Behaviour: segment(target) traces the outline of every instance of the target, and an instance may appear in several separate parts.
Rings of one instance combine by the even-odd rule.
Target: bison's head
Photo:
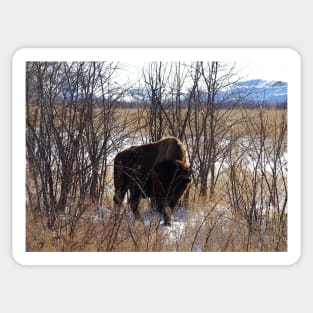
[[[187,167],[183,164],[177,164],[177,169],[175,174],[172,179],[172,188],[170,188],[169,203],[170,206],[173,207],[175,206],[185,191],[188,187],[191,181],[191,171],[190,167]],[[181,162],[177,161],[175,161],[179,163]]]
[[[173,208],[175,206],[182,195],[187,188],[190,182],[191,171],[189,166],[186,166],[183,162],[175,160],[168,160],[158,164],[153,170],[154,174],[154,189],[156,193],[155,196],[162,199],[164,205],[169,205]]]

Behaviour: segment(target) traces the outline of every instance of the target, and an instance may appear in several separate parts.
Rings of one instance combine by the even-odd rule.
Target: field
[[[123,70],[118,62],[26,62],[26,251],[252,251],[287,251],[288,198],[287,177],[288,164],[287,151],[287,106],[275,103],[266,104],[262,97],[252,103],[246,96],[254,92],[247,89],[243,95],[229,88],[241,79],[235,65],[221,62],[149,62],[138,69],[138,79],[122,84],[120,79]],[[140,202],[141,221],[134,220],[126,197],[120,211],[113,207],[113,161],[117,153],[130,146],[157,141],[166,136],[178,137],[185,145],[192,171],[190,188],[186,191],[174,213],[172,226],[165,226],[162,217],[152,209],[149,199]]]
[[[287,251],[287,110],[274,108],[245,108],[241,107],[216,109],[192,106],[179,111],[169,108],[158,113],[140,105],[135,108],[116,108],[112,106],[98,106],[81,108],[80,103],[76,101],[75,105],[66,103],[55,106],[47,106],[31,104],[27,105],[26,208],[26,251],[192,251],[196,252],[219,251]],[[192,183],[173,215],[172,226],[164,226],[162,217],[151,208],[150,200],[142,200],[140,204],[141,221],[134,220],[126,198],[122,209],[118,213],[113,207],[113,160],[116,153],[130,146],[145,143],[167,135],[174,135],[181,138],[186,146],[192,167]]]

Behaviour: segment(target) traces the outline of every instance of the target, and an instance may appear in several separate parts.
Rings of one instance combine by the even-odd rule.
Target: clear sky
[[[287,82],[288,78],[288,64],[283,60],[280,62],[275,61],[274,63],[269,60],[259,60],[257,61],[249,62],[240,64],[240,68],[242,68],[242,73],[245,79],[257,79],[272,80],[283,81]]]
[[[288,64],[283,59],[281,62],[276,60],[252,60],[254,61],[240,62],[236,63],[236,68],[238,71],[238,75],[244,80],[256,79],[271,80],[283,81],[288,82]],[[122,69],[120,81],[124,82],[128,81],[135,82],[139,78],[141,71],[142,67],[145,63],[131,62],[129,63],[121,63],[120,65]]]

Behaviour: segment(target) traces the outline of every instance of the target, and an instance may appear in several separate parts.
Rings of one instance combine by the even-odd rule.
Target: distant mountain
[[[287,99],[288,91],[286,82],[269,80],[254,79],[254,80],[241,81],[233,85],[229,88],[221,93],[218,97],[232,96],[233,99],[240,97],[242,99],[246,101],[251,101],[257,104],[265,104],[269,105],[274,104],[287,104]]]
[[[219,91],[215,97],[215,101],[224,105],[231,104],[236,104],[241,105],[247,103],[252,104],[257,106],[262,104],[267,105],[277,104],[279,106],[287,104],[288,96],[287,82],[269,80],[253,79],[254,80],[241,81]],[[126,103],[132,102],[143,103],[149,103],[149,93],[147,89],[143,88],[131,88],[122,99]],[[73,98],[77,100],[86,100],[86,95],[79,93],[71,93],[66,90],[58,95],[58,99],[69,99]],[[208,99],[208,94],[206,90],[198,90],[198,95],[204,102]],[[182,103],[189,100],[188,91],[186,91],[181,97]],[[92,99],[95,101],[98,99],[102,100],[101,97],[94,95],[88,95],[88,99]],[[166,101],[167,95],[163,95],[163,101]],[[172,99],[170,95],[168,99]]]
[[[234,104],[252,103],[256,105],[273,105],[271,104],[283,105],[287,104],[287,82],[269,80],[253,79],[254,80],[241,81],[219,91],[216,96],[215,100],[223,104],[236,103]],[[135,88],[130,90],[130,93],[127,99],[129,101],[135,101],[140,102],[144,99],[148,100],[149,96],[148,90],[144,88]],[[202,91],[198,91],[198,95],[205,101],[206,101],[208,93],[204,90]],[[189,97],[185,93],[182,97],[183,101]]]

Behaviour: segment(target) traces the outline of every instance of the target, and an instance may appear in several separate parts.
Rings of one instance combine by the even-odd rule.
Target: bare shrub
[[[105,188],[109,157],[122,139],[119,130],[120,126],[115,121],[115,104],[121,92],[110,82],[112,76],[117,69],[117,65],[104,62],[79,62],[68,63],[28,62],[27,67],[28,86],[32,87],[28,93],[26,121],[27,125],[26,140],[27,149],[28,177],[32,178],[33,186],[28,185],[29,200],[32,204],[31,208],[48,217],[48,227],[53,228],[57,214],[66,209],[71,212],[77,208],[87,195],[95,201],[102,199]],[[31,194],[35,188],[35,195]]]

